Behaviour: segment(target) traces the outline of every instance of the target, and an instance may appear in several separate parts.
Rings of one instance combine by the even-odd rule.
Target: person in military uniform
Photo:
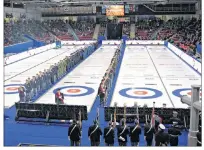
[[[178,112],[174,111],[173,112],[173,117],[170,118],[170,120],[169,124],[173,124],[173,122],[177,122],[179,126],[181,123],[181,121],[178,117]]]
[[[147,144],[147,146],[152,146],[152,142],[154,134],[155,134],[155,130],[154,125],[153,127],[150,123],[150,120],[147,120],[147,122],[144,127],[144,139],[146,140]]]
[[[105,91],[103,85],[104,80],[103,78],[99,86],[98,91],[98,95],[100,98],[100,105],[103,106],[104,104],[105,99],[104,101],[105,98]]]
[[[199,128],[198,126],[199,132],[198,131],[196,135],[197,139],[197,146],[202,146],[202,138],[201,140],[202,132],[202,126],[201,125],[202,123],[201,116],[202,118],[201,114],[200,112],[199,119]]]
[[[71,126],[69,127],[68,132],[68,138],[70,141],[70,146],[75,146],[73,145],[78,146],[79,146],[80,143],[81,133],[80,127],[78,126],[76,120],[73,120],[73,122]]]
[[[181,135],[180,129],[178,128],[177,123],[178,122],[173,122],[173,123],[172,127],[168,129],[168,133],[170,138],[170,145],[173,146],[178,146],[178,136]]]
[[[43,82],[44,82],[43,78],[43,74],[40,70],[39,75],[39,79],[40,83],[39,81],[40,85],[40,91],[41,93],[44,89],[43,88]]]
[[[31,91],[32,89],[30,83],[30,79],[29,77],[26,81],[25,85],[26,97],[26,102],[29,102],[31,99]]]
[[[169,142],[169,134],[164,132],[165,128],[165,127],[163,124],[159,124],[158,129],[158,131],[155,135],[155,146],[167,146]]]
[[[102,134],[101,128],[99,127],[97,122],[98,121],[94,120],[94,125],[90,126],[88,130],[88,138],[89,138],[91,142],[91,146],[99,146],[100,144],[100,137]]]
[[[136,118],[135,122],[135,126],[131,126],[130,129],[130,136],[129,134],[130,138],[132,147],[133,146],[138,146],[138,144],[140,140],[139,136],[141,133],[141,128],[139,124],[139,122]]]
[[[20,102],[25,102],[25,90],[23,86],[20,86],[18,89],[19,94]]]
[[[106,146],[113,146],[114,144],[114,135],[115,137],[114,133],[114,129],[112,125],[112,124],[111,120],[109,123],[109,127],[104,128],[104,136],[103,137],[105,141]]]
[[[126,146],[127,144],[127,135],[129,135],[129,130],[125,123],[125,120],[123,119],[121,120],[121,124],[117,129],[117,134],[118,138],[119,146]]]
[[[201,132],[197,132],[196,136],[197,138],[197,146],[202,146],[202,145]]]
[[[37,94],[35,95],[38,95],[40,91],[40,78],[39,74],[36,74],[36,82],[37,90]]]
[[[33,85],[33,96],[36,96],[37,94],[37,84],[36,77],[34,76],[32,77]]]

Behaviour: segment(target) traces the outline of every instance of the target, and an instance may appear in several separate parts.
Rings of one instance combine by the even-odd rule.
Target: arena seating
[[[68,32],[68,28],[67,24],[69,24],[65,21],[61,20],[46,20],[48,21],[44,21],[41,23],[43,27],[47,29],[48,31],[52,33],[58,38],[61,40],[74,40],[73,36]]]
[[[5,21],[4,24],[5,28],[4,33],[5,38],[4,39],[4,43],[6,46],[15,44],[28,41],[29,40],[25,38],[24,35],[28,35],[37,40],[45,42],[47,44],[53,42],[54,38],[48,31],[42,28],[39,21],[33,20],[18,20],[14,21]]]
[[[44,122],[50,122],[50,119],[63,120],[69,120],[78,118],[79,113],[81,110],[81,119],[83,120],[87,120],[87,106],[83,106],[71,105],[73,106],[67,105],[63,105],[49,104],[31,103],[24,103],[17,102],[15,105],[17,111],[15,120],[18,121],[25,121],[27,120],[21,118],[41,118],[45,119]]]
[[[28,41],[27,39],[22,36],[21,35],[20,30],[17,29],[21,26],[20,25],[18,22],[14,23],[16,22],[12,23],[11,21],[4,21],[4,46],[12,45],[14,44]]]
[[[198,19],[194,18],[186,20],[182,18],[175,18],[171,20],[169,20],[167,21],[160,32],[158,33],[157,38],[158,39],[163,40],[167,40],[172,43],[174,44],[187,53],[191,55],[195,55],[196,51],[196,44],[201,44],[201,19]]]
[[[157,18],[153,18],[155,19],[146,19],[138,20],[135,25],[136,34],[135,36],[136,40],[151,40],[152,38],[153,33],[162,25],[163,21]]]
[[[92,39],[95,27],[95,23],[90,21],[91,22],[83,21],[75,22],[71,21],[70,24],[74,30],[76,34],[79,38],[79,40],[90,40]]]
[[[20,20],[12,21],[4,20],[4,26],[5,30],[4,33],[4,45],[7,46],[19,43],[29,41],[23,36],[26,34],[32,37],[37,40],[44,42],[48,44],[54,41],[55,36],[61,40],[74,40],[73,35],[69,31],[68,23],[71,25],[79,39],[80,40],[92,40],[95,26],[95,23],[92,21],[80,21],[76,22],[64,20],[49,20],[41,22],[34,20]],[[158,18],[146,19],[143,18],[138,20],[135,24],[135,38],[133,39],[140,40],[149,40],[153,39],[162,40],[167,40],[177,46],[184,51],[190,55],[196,55],[197,57],[196,50],[196,45],[201,43],[201,19],[191,18],[193,19],[174,18],[164,23],[164,21]],[[100,27],[98,35],[104,36],[107,22],[101,22]],[[123,35],[130,36],[130,24],[124,24],[123,31]],[[156,34],[155,39],[154,34]]]

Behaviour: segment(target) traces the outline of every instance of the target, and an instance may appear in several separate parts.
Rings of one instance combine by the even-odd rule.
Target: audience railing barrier
[[[150,117],[148,118],[151,119],[152,112],[152,108],[148,107],[138,107],[138,108],[133,106],[134,107],[126,107],[126,109],[124,109],[124,107],[105,107],[104,112],[105,117],[105,121],[109,121],[112,119],[113,121],[113,118],[110,117],[116,115],[116,121],[119,122],[120,122],[121,119],[124,118],[124,114],[126,117],[126,122],[129,123],[133,123],[135,119],[139,116],[140,123],[146,123],[146,119],[145,117],[146,115]],[[183,125],[184,125],[184,121],[183,120],[185,116],[185,118],[186,124],[189,125],[190,111],[190,109],[186,109],[164,108],[155,108],[155,114],[158,114],[162,119],[163,124],[171,124],[170,120],[172,117],[173,111],[179,112],[178,113],[178,117],[181,121],[180,124]],[[126,110],[126,112],[124,111]],[[125,115],[124,113],[125,112]],[[115,113],[117,114],[114,114]]]
[[[81,112],[81,120],[87,120],[87,106],[68,105],[63,105],[65,104],[60,105],[54,104],[49,104],[31,103],[23,103],[17,102],[16,104],[15,102],[16,112],[17,110],[15,120],[18,121],[25,121],[42,122],[46,122],[48,123],[53,121],[50,119],[59,120],[71,120],[79,118],[79,112]],[[24,118],[40,118],[45,120],[29,120]]]

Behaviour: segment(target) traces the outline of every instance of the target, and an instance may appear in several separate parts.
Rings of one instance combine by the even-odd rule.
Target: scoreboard
[[[130,14],[135,14],[133,13],[138,12],[138,5],[132,4],[128,4],[126,5],[109,5],[97,6],[96,9],[96,13],[98,14],[102,14],[108,16],[122,16]]]

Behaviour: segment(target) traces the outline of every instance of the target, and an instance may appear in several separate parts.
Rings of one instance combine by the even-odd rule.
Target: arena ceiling
[[[58,6],[75,5],[81,5],[94,4],[98,6],[99,5],[103,5],[122,4],[126,3],[124,4],[166,4],[171,3],[175,4],[180,3],[196,3],[202,0],[4,0],[4,2],[12,2],[16,4],[17,3],[18,5],[18,3],[34,5],[42,6],[46,5],[51,7],[52,6]]]

